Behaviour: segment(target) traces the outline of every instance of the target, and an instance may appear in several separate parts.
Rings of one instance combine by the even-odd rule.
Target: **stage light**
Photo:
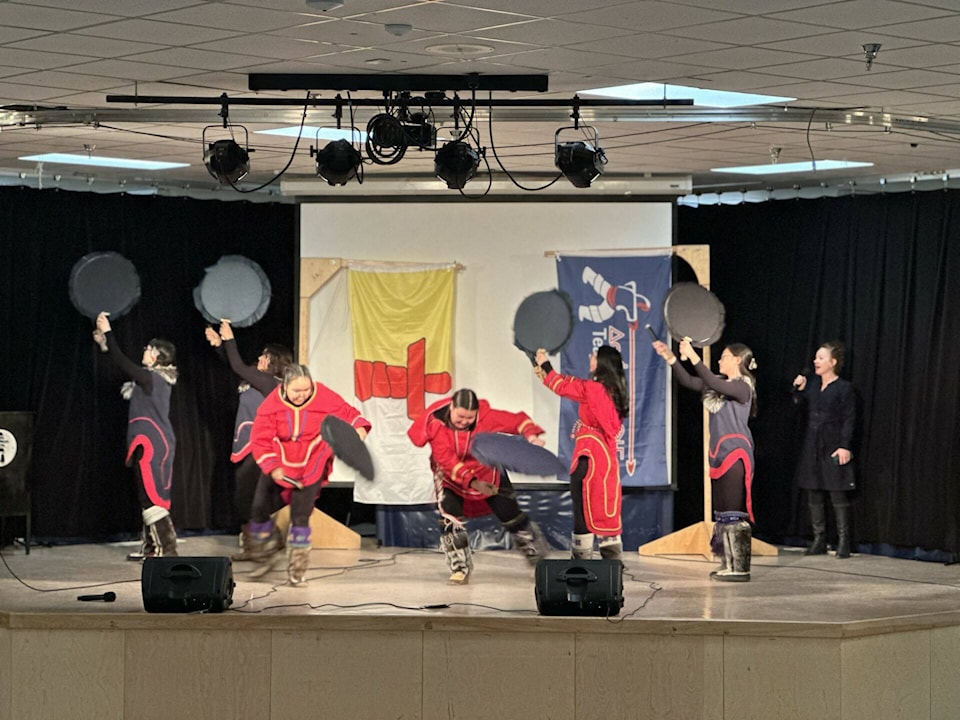
[[[339,139],[329,143],[322,149],[316,151],[316,161],[317,175],[333,186],[338,185],[345,185],[352,179],[357,177],[361,162],[361,154],[351,143],[344,139]],[[314,152],[312,146],[311,156]]]
[[[211,175],[221,183],[233,185],[241,179],[248,173],[250,168],[248,151],[232,139],[221,139],[207,145],[204,154],[204,163]]]
[[[404,105],[395,114],[381,113],[373,116],[368,123],[365,144],[368,156],[376,163],[385,165],[394,164],[403,158],[408,147],[412,146],[422,149],[433,149],[436,144],[436,129],[428,120],[428,115],[422,112],[410,113]],[[409,103],[410,97],[405,95],[404,100]]]
[[[467,143],[458,140],[444,145],[435,155],[435,174],[447,183],[447,187],[451,189],[462,189],[470,179],[474,177],[479,165],[479,153]]]
[[[593,144],[582,141],[577,141],[558,143],[558,137],[562,131],[571,128],[559,128],[555,134],[555,165],[568,180],[576,187],[582,188],[590,186],[593,180],[600,176],[607,161],[605,154],[599,146],[596,128],[576,126],[572,129],[589,129],[593,131],[594,140]]]

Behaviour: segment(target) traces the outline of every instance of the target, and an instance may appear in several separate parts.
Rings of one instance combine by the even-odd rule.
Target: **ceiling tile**
[[[111,77],[131,82],[144,80],[151,81],[175,78],[187,74],[186,70],[171,66],[132,62],[127,60],[109,59],[74,65],[63,70],[69,72],[86,73]]]
[[[881,43],[883,52],[898,48],[909,47],[925,44],[918,41],[872,31],[856,30],[854,31],[828,32],[812,36],[773,42],[761,42],[759,46],[779,50],[806,53],[830,57],[863,58],[863,44],[870,42]]]
[[[947,12],[941,9],[931,8],[914,3],[899,2],[894,0],[848,0],[778,13],[774,16],[778,19],[809,23],[833,28],[856,29],[874,28],[881,29],[881,26],[945,16]]]
[[[562,46],[580,43],[591,43],[604,42],[611,38],[628,35],[631,31],[596,25],[543,19],[528,21],[489,29],[478,32],[474,35],[481,39],[486,38],[525,43],[535,45],[558,45]],[[590,50],[601,49],[595,45]],[[607,51],[605,46],[602,51]]]
[[[40,52],[0,47],[0,65],[18,66],[23,68],[36,69],[64,68],[86,60],[93,60],[93,57],[84,57],[48,52]]]
[[[0,26],[35,29],[53,31],[64,31],[76,28],[93,25],[114,20],[112,16],[94,13],[78,12],[72,10],[48,8],[16,2],[0,4]]]
[[[951,17],[940,17],[936,19],[890,25],[885,25],[880,29],[883,33],[920,41],[934,43],[945,43],[956,42],[960,37],[960,16],[955,15]]]
[[[364,47],[373,46],[388,47],[397,43],[423,39],[429,36],[437,36],[437,33],[414,29],[401,38],[390,34],[381,23],[364,22],[351,20],[338,20],[305,24],[272,32],[272,36],[287,37],[318,42],[327,42],[342,45]]]
[[[266,59],[295,59],[309,57],[324,53],[327,47],[317,41],[312,41],[268,35],[244,36],[207,43],[203,43],[203,51],[233,53],[254,50],[259,58]]]
[[[268,31],[301,24],[305,21],[301,14],[239,5],[225,5],[216,1],[177,10],[152,15],[150,20],[188,25],[219,28],[243,32]]]
[[[683,61],[683,55],[722,49],[729,45],[698,39],[684,38],[657,33],[640,33],[604,39],[602,48],[605,53],[623,55],[629,57],[647,59],[664,59],[668,58]],[[584,42],[580,44],[567,45],[568,49],[574,50],[591,51],[598,49],[595,43]]]
[[[668,34],[692,38],[698,38],[735,45],[743,45],[750,46],[788,39],[815,36],[823,32],[823,29],[813,25],[759,17],[746,17],[670,30]]]
[[[8,47],[46,52],[54,52],[108,58],[147,52],[163,48],[163,45],[80,35],[69,33],[58,33],[8,44]]]
[[[960,45],[930,44],[926,45],[892,50],[888,52],[882,48],[872,66],[876,69],[883,69],[888,67],[892,69],[915,68],[933,69],[945,65],[955,65],[960,63]]]
[[[114,78],[55,71],[42,71],[25,73],[18,75],[9,81],[24,84],[29,84],[63,90],[104,90],[112,87],[117,83]]]
[[[193,48],[178,48],[161,50],[128,57],[129,61],[144,64],[155,64],[169,65],[185,69],[214,70],[226,70],[239,67],[247,67],[263,62],[264,58],[225,52],[217,52]]]
[[[127,17],[134,17],[172,10],[178,8],[196,4],[197,0],[150,0],[150,2],[131,2],[127,0],[29,0],[31,5],[72,10],[82,10],[88,12]]]
[[[412,25],[414,29],[462,33],[529,20],[531,16],[507,12],[489,11],[458,6],[445,3],[429,3],[412,5],[388,11],[367,14],[354,18],[373,23],[404,23]]]
[[[739,69],[746,70],[767,68],[808,61],[810,56],[802,54],[768,50],[760,48],[741,46],[699,53],[693,53],[673,58],[678,61],[690,64],[721,69]]]
[[[235,36],[242,33],[236,31],[139,19],[132,19],[113,22],[89,28],[79,29],[75,31],[80,34],[124,40],[156,43],[173,46],[191,45]]]
[[[576,13],[563,17],[569,21],[604,25],[615,28],[622,28],[644,32],[654,32],[670,29],[709,24],[737,17],[734,13],[722,12],[703,8],[693,13],[689,7],[656,0],[646,0],[642,2],[634,2],[621,5]],[[723,41],[719,38],[705,37],[710,40]]]

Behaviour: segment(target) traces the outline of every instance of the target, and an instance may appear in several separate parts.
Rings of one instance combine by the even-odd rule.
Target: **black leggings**
[[[134,450],[131,456],[130,461],[135,480],[137,500],[141,510],[145,510],[153,505],[153,501],[149,497],[146,492],[145,485],[141,470],[140,462],[144,453],[144,449],[142,445],[138,445]]]
[[[257,523],[262,523],[269,520],[273,512],[281,508],[284,504],[281,495],[281,487],[274,482],[271,477],[261,474],[256,487],[250,516],[250,520]],[[309,519],[320,491],[321,482],[292,491],[290,503],[290,520],[291,526],[305,527],[309,525]]]
[[[572,503],[573,519],[573,534],[585,534],[590,532],[586,524],[583,509],[583,482],[589,468],[589,461],[587,457],[581,456],[578,460],[576,467],[570,477],[570,491]]]
[[[519,507],[515,490],[510,481],[506,471],[501,471],[499,489],[497,494],[485,498],[487,504],[492,512],[509,531],[524,530],[529,523],[528,518]],[[459,518],[463,516],[464,499],[448,488],[443,488],[440,505],[444,513]]]
[[[252,454],[248,454],[235,468],[235,479],[234,500],[236,513],[241,523],[246,523],[250,516],[254,497],[262,473]]]
[[[711,485],[712,504],[714,512],[747,512],[746,500],[745,468],[742,461],[738,461],[720,477],[712,480]]]

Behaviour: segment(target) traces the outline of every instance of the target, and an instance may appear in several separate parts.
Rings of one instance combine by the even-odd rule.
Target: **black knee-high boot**
[[[808,504],[810,513],[813,532],[813,540],[805,552],[806,555],[819,555],[826,554],[827,550],[826,535],[826,518],[823,494],[819,491],[808,491]]]
[[[844,503],[838,504],[834,501],[834,512],[836,519],[838,534],[838,542],[836,552],[836,559],[842,559],[849,558],[851,554],[851,508],[848,500]]]

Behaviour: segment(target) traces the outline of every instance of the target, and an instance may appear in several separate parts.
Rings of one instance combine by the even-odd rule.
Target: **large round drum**
[[[139,301],[141,292],[139,275],[132,262],[118,253],[110,251],[89,253],[75,263],[72,269],[68,285],[71,302],[81,314],[94,320],[100,312],[108,312],[114,319],[124,315]]]
[[[725,326],[725,310],[723,305],[713,293],[699,284],[688,282],[674,284],[666,295],[663,305],[663,314],[666,325],[672,337],[678,341],[688,336],[695,347],[704,347],[712,344],[719,339]]]
[[[223,257],[213,266],[206,268],[204,277],[194,291],[194,304],[208,322],[215,323],[228,319],[235,327],[247,327],[261,319],[267,311],[271,298],[271,288],[269,280],[260,265],[244,256],[228,255]]]
[[[539,348],[543,348],[550,354],[558,352],[570,338],[574,325],[572,301],[568,295],[558,290],[536,292],[524,299],[515,314],[514,325],[514,345],[533,358]]]

